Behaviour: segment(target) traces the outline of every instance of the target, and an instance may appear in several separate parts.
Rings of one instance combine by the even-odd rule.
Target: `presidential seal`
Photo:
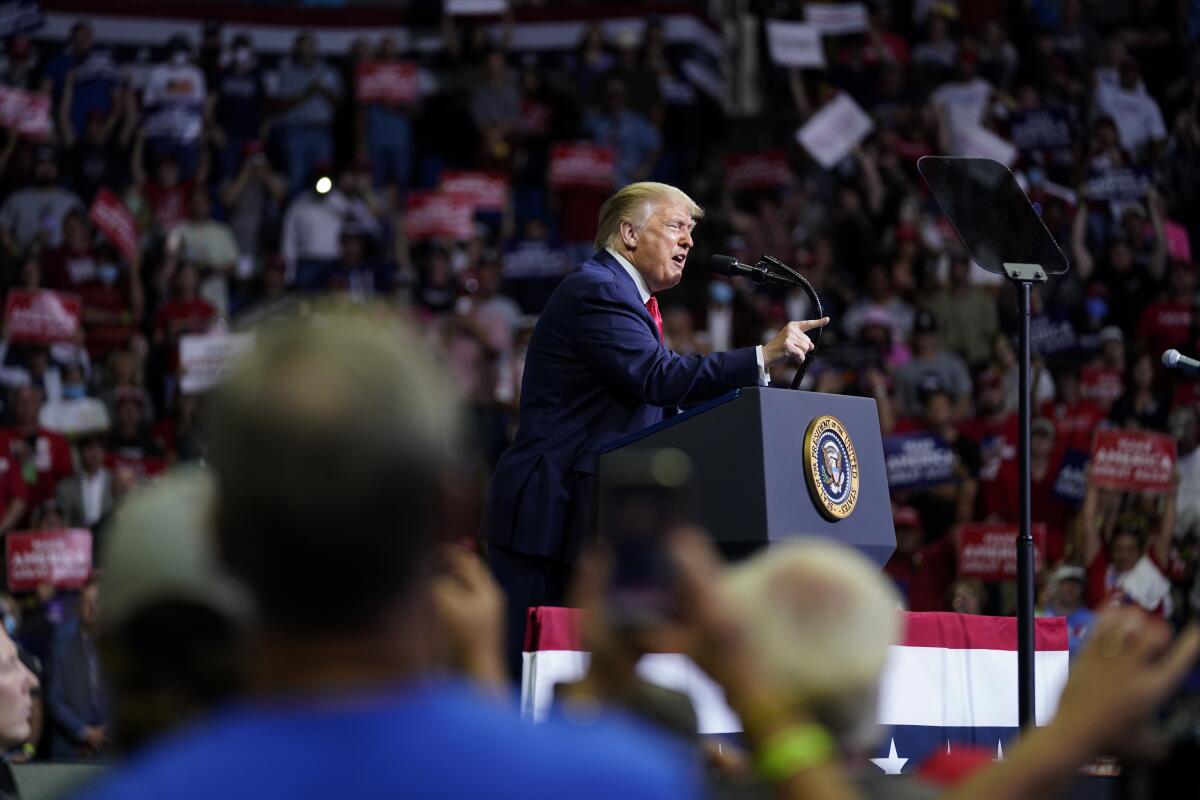
[[[824,517],[834,521],[846,518],[855,508],[859,492],[859,467],[855,450],[850,437],[842,423],[835,417],[826,415],[815,418],[807,428],[804,439],[805,479],[815,504]]]

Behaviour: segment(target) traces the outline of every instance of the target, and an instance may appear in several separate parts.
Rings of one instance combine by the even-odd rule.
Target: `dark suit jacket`
[[[47,717],[52,726],[51,752],[53,757],[68,758],[78,756],[79,736],[84,727],[109,724],[110,696],[102,674],[98,675],[100,682],[93,692],[89,663],[91,658],[97,658],[94,642],[87,640],[77,619],[62,623],[52,644],[50,661],[47,672],[46,701]]]
[[[525,362],[518,429],[514,443],[500,458],[493,478],[484,523],[485,539],[517,552],[572,562],[593,525],[593,497],[597,454],[604,445],[662,420],[664,408],[703,402],[735,388],[759,383],[754,347],[701,357],[676,355],[660,344],[656,326],[643,304],[634,281],[612,255],[602,249],[565,278],[549,300],[533,331]]]

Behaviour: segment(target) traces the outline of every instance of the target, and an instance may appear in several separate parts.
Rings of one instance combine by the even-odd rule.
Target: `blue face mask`
[[[734,290],[731,284],[721,281],[713,281],[709,286],[710,299],[714,302],[720,304],[727,304],[731,303],[734,297]]]
[[[107,285],[111,285],[116,282],[119,274],[119,268],[114,264],[108,263],[104,263],[97,266],[97,277],[99,281]]]
[[[63,398],[71,400],[75,399],[79,399],[85,396],[86,393],[84,385],[75,385],[67,384],[62,386],[61,394]]]

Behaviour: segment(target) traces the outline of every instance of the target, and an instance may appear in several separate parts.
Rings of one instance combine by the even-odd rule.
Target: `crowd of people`
[[[805,388],[875,397],[884,436],[931,433],[954,453],[954,477],[940,485],[893,491],[897,551],[887,569],[908,609],[1007,613],[1015,604],[1006,586],[959,578],[955,541],[963,523],[1017,519],[1015,294],[971,263],[915,170],[922,154],[957,154],[980,129],[1012,146],[1012,167],[1072,264],[1071,272],[1034,289],[1033,515],[1046,531],[1039,606],[1069,619],[1074,651],[1114,595],[1132,600],[1180,625],[1200,610],[1200,436],[1196,390],[1163,370],[1157,356],[1165,348],[1200,350],[1193,249],[1200,246],[1200,209],[1195,158],[1200,151],[1200,78],[1195,74],[1197,18],[1186,4],[1147,0],[1118,13],[1077,0],[1026,3],[870,3],[865,32],[824,37],[824,69],[776,66],[762,24],[731,27],[724,103],[690,81],[685,45],[667,39],[661,18],[611,36],[599,22],[586,24],[577,47],[561,52],[512,48],[513,14],[494,28],[447,15],[438,49],[408,54],[386,32],[335,55],[321,49],[320,32],[301,32],[283,57],[260,51],[248,34],[210,23],[199,42],[175,35],[163,49],[139,51],[98,40],[84,19],[60,42],[17,34],[0,60],[0,85],[49,95],[51,132],[38,138],[7,130],[0,154],[0,257],[5,291],[52,289],[82,298],[82,334],[75,342],[46,345],[3,341],[0,447],[0,532],[90,528],[101,552],[115,506],[134,487],[174,463],[208,459],[211,439],[198,423],[205,399],[182,387],[179,340],[302,310],[316,293],[346,304],[381,303],[403,312],[447,370],[468,410],[470,450],[480,455],[462,507],[478,507],[489,469],[512,438],[528,335],[555,282],[590,253],[599,206],[615,186],[646,178],[678,184],[706,208],[682,285],[661,298],[665,340],[676,353],[702,353],[767,342],[786,320],[814,318],[807,296],[704,274],[706,255],[722,251],[750,263],[769,253],[801,270],[818,289],[830,320]],[[112,702],[97,670],[95,606],[102,583],[76,592],[37,591],[3,599],[6,628],[41,681],[40,725],[26,754],[81,756],[106,753],[112,736]],[[1164,432],[1178,448],[1174,491],[1119,491],[1087,479],[1074,497],[1058,491],[1064,465],[1080,468],[1096,430],[1107,427]],[[413,198],[462,169],[503,176],[503,208],[476,213],[470,232],[451,238],[415,234],[407,222]],[[798,142],[794,132],[840,92],[852,97],[871,117],[874,130],[839,163],[823,169]],[[547,179],[555,143],[581,140],[613,149],[612,188],[556,188]],[[419,90],[405,102],[357,99],[364,64],[414,63]],[[138,220],[141,244],[131,253],[106,237],[90,209],[109,192]],[[754,187],[729,185],[725,157],[783,152],[786,167]],[[789,4],[751,3],[752,21],[798,17]],[[1132,599],[1126,575],[1163,578],[1166,590]],[[324,594],[294,589],[310,599],[309,622],[335,610]],[[792,367],[779,367],[772,381],[789,384]]]
[[[1172,642],[1168,624],[1130,606],[1106,609],[1076,663],[1053,723],[1024,736],[1001,763],[976,762],[939,788],[858,772],[874,734],[874,705],[883,663],[901,628],[896,590],[866,558],[835,542],[799,541],[768,550],[732,569],[724,566],[702,532],[676,528],[665,539],[674,572],[672,623],[634,631],[614,625],[606,601],[612,566],[603,549],[589,548],[575,580],[574,598],[588,612],[585,636],[593,657],[587,678],[569,689],[557,716],[537,726],[520,720],[504,669],[503,597],[479,555],[453,540],[450,487],[461,472],[461,409],[446,371],[436,368],[418,336],[396,318],[323,309],[262,327],[255,347],[213,399],[209,468],[180,467],[132,493],[117,513],[106,549],[106,605],[99,607],[92,583],[84,590],[80,621],[100,643],[95,663],[109,670],[122,762],[79,792],[93,798],[352,794],[357,797],[506,795],[612,797],[770,796],[797,800],[911,796],[1018,798],[1060,792],[1080,765],[1100,750],[1134,752],[1153,742],[1139,733],[1200,653],[1200,627],[1191,626]],[[707,758],[693,733],[670,728],[638,702],[631,652],[656,642],[688,653],[720,686],[742,721],[745,749]],[[31,695],[38,684],[7,633],[0,633],[0,742],[27,742],[36,721]],[[472,754],[470,770],[461,768],[464,749]],[[815,592],[837,602],[812,602]]]

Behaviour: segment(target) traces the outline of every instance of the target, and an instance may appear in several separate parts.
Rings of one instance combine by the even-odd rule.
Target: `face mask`
[[[15,636],[18,626],[17,618],[12,613],[7,613],[3,615],[4,628],[10,637]]]
[[[710,298],[714,303],[723,304],[728,304],[732,302],[734,295],[734,288],[728,283],[717,281],[710,283],[709,289]]]
[[[99,281],[107,285],[112,285],[117,279],[119,272],[118,267],[114,264],[108,263],[104,263],[97,266],[97,276]]]
[[[85,387],[81,385],[75,385],[67,384],[62,386],[61,392],[64,399],[72,400],[81,398],[85,396]]]

